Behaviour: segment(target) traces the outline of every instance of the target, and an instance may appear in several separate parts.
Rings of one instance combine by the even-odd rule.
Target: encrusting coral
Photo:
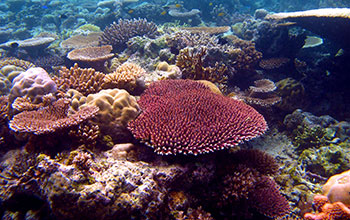
[[[88,106],[67,117],[70,100],[66,99],[61,99],[48,106],[35,111],[25,111],[14,116],[12,120],[10,121],[9,126],[11,129],[17,132],[24,132],[33,133],[37,135],[48,133],[50,133],[79,124],[86,120],[90,119],[96,115],[98,111],[98,107],[92,106]]]
[[[267,125],[265,119],[256,110],[240,101],[237,101],[227,97],[213,93],[208,87],[201,83],[190,80],[164,80],[152,84],[141,96],[139,103],[143,112],[134,120],[129,123],[128,128],[133,133],[134,137],[151,146],[159,154],[202,154],[235,146],[245,140],[249,140],[263,134],[267,129]]]
[[[96,93],[102,89],[103,80],[106,75],[92,68],[80,68],[76,62],[74,66],[69,69],[63,67],[59,72],[59,76],[55,76],[52,78],[57,85],[58,90],[65,92],[70,89],[74,89],[80,92],[85,95],[92,93]]]

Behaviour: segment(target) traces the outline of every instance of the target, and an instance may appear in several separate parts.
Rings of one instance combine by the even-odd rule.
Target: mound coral
[[[106,75],[91,68],[79,68],[77,62],[74,66],[69,69],[63,67],[59,72],[59,77],[55,76],[54,75],[53,79],[56,83],[59,90],[65,92],[70,89],[74,89],[80,92],[85,95],[92,93],[96,93],[102,89],[103,80]]]
[[[105,76],[104,81],[102,87],[106,89],[110,88],[114,88],[125,89],[129,92],[133,92],[136,89],[137,85],[138,79],[145,74],[145,70],[141,67],[139,65],[132,63],[128,62],[121,65],[112,73]]]
[[[91,94],[86,97],[86,103],[80,107],[80,109],[86,106],[94,106],[99,108],[99,111],[97,115],[93,120],[97,123],[102,126],[110,125],[111,123],[121,127],[126,127],[127,123],[132,120],[136,118],[139,113],[139,107],[134,97],[130,95],[127,91],[118,89],[105,89],[107,90],[102,90],[98,93],[94,94]]]
[[[131,38],[137,36],[145,36],[151,38],[155,38],[157,34],[157,27],[155,23],[149,22],[145,19],[135,19],[131,20],[125,19],[118,19],[118,23],[114,23],[107,27],[105,29],[100,39],[100,45],[112,45],[114,50],[120,49],[125,47],[126,42]]]
[[[139,139],[154,148],[154,151],[160,154],[199,154],[227,148],[237,145],[245,140],[249,140],[262,134],[267,130],[267,124],[264,118],[256,110],[240,101],[237,101],[214,93],[207,87],[201,83],[189,80],[165,80],[151,84],[150,86],[141,97],[139,101],[140,106],[143,111],[136,119],[130,122],[128,128],[133,134],[135,138]]]
[[[12,88],[10,92],[10,102],[12,102],[16,97],[20,97],[29,98],[32,102],[36,104],[41,102],[43,96],[51,93],[52,94],[56,93],[57,89],[56,83],[52,80],[47,72],[43,68],[37,67],[33,67],[27,70],[28,71],[23,72],[13,79],[13,84]]]
[[[37,135],[55,132],[55,131],[77,125],[84,121],[89,119],[95,116],[99,109],[96,107],[91,106],[83,108],[79,111],[73,115],[67,116],[69,104],[71,102],[67,99],[60,99],[49,106],[35,111],[25,111],[14,116],[12,120],[10,121],[9,126],[11,129],[17,132],[27,132],[37,134]]]
[[[325,185],[323,187],[323,194],[327,196],[328,200],[332,203],[337,202],[341,202],[346,205],[350,205],[350,170],[349,170],[340,174],[332,176],[333,177],[329,178]]]

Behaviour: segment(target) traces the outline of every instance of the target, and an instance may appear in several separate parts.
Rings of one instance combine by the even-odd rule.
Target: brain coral
[[[164,80],[152,84],[141,97],[139,101],[140,106],[143,111],[137,118],[129,123],[129,128],[135,138],[139,139],[154,148],[155,152],[162,154],[175,154],[179,153],[196,155],[226,148],[237,145],[245,140],[249,140],[262,134],[267,130],[267,124],[264,118],[256,110],[240,101],[234,100],[214,93],[207,87],[201,83],[190,80]]]
[[[54,81],[50,77],[48,73],[41,67],[33,67],[27,70],[28,71],[23,72],[13,79],[13,84],[12,88],[10,92],[10,99],[11,103],[16,97],[22,97],[29,98],[34,103],[39,103],[42,101],[42,97],[47,94],[51,93],[55,93],[57,91],[57,87]]]
[[[118,89],[105,89],[107,90],[102,90],[98,93],[94,94],[91,94],[86,97],[86,103],[80,107],[89,106],[96,106],[100,109],[97,115],[94,120],[96,122],[99,124],[105,124],[114,123],[120,126],[125,127],[127,123],[135,118],[139,113],[139,107],[134,97],[130,95],[127,91]]]

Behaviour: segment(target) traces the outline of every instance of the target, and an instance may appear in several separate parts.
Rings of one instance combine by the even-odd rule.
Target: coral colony
[[[194,219],[212,220],[216,219],[263,220],[273,219],[340,220],[350,219],[350,152],[349,48],[350,3],[346,1],[307,1],[302,4],[288,1],[200,1],[119,0],[115,1],[33,1],[10,0],[0,2],[0,219],[167,219],[171,220]]]

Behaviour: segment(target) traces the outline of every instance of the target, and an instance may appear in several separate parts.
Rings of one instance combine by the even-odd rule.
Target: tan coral
[[[58,89],[64,92],[68,91],[70,89],[75,89],[85,95],[87,95],[91,93],[95,93],[101,90],[101,88],[105,74],[99,72],[94,69],[90,68],[79,68],[77,62],[74,66],[69,69],[63,67],[59,72],[59,77],[55,76],[53,78],[58,87]]]
[[[25,70],[27,70],[32,67],[35,67],[35,65],[28,61],[26,61],[11,57],[7,58],[4,58],[0,60],[0,68],[1,68],[7,65],[13,65],[21,68]]]
[[[86,100],[86,104],[82,105],[81,108],[87,106],[95,106],[100,109],[97,115],[93,120],[100,125],[107,125],[111,123],[122,127],[126,126],[128,122],[136,118],[139,113],[140,109],[134,97],[130,95],[127,91],[118,89],[108,89],[102,90],[96,94],[91,94],[87,96]]]
[[[100,71],[104,70],[104,64],[107,60],[111,59],[114,55],[115,54],[111,53],[112,49],[113,49],[111,45],[105,45],[103,46],[92,47],[78,48],[73,50],[67,54],[67,58],[73,61],[75,61],[94,68],[95,69]]]
[[[60,46],[63,48],[74,49],[78,48],[91,47],[98,46],[99,44],[99,40],[102,34],[102,32],[92,32],[86,35],[76,35],[69,38],[61,42]]]
[[[136,64],[128,62],[126,62],[119,66],[113,73],[106,75],[104,82],[102,87],[107,89],[112,88],[126,89],[129,93],[135,90],[138,84],[138,80],[141,76],[145,75],[145,71],[143,68]]]
[[[224,26],[210,27],[203,26],[199,27],[182,27],[181,30],[190,31],[188,32],[195,33],[207,33],[212,35],[217,34],[221,34],[226,32],[230,30],[231,29],[230,26]]]

